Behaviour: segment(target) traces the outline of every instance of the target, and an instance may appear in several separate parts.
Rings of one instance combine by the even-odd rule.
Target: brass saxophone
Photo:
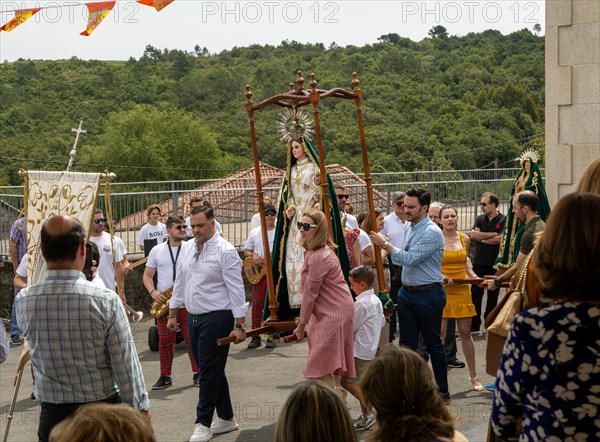
[[[173,287],[172,287],[163,292],[163,294],[167,300],[163,303],[159,303],[154,301],[151,306],[150,313],[153,317],[157,318],[161,318],[168,313],[169,309],[169,301],[172,295]]]

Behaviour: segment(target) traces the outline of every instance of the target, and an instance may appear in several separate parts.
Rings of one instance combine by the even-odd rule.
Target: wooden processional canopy
[[[325,178],[326,172],[320,123],[319,102],[324,99],[331,98],[354,100],[356,105],[359,133],[361,145],[364,171],[372,227],[376,225],[376,216],[374,206],[373,192],[365,137],[361,103],[362,99],[362,94],[356,72],[352,73],[352,92],[338,87],[328,90],[318,89],[314,73],[310,73],[309,90],[304,85],[305,81],[300,70],[296,82],[298,88],[296,91],[294,83],[289,83],[289,91],[271,97],[257,104],[253,104],[250,85],[246,85],[246,102],[245,109],[248,115],[254,160],[258,202],[261,225],[266,225],[264,210],[262,183],[254,121],[254,112],[274,105],[290,109],[294,112],[296,125],[298,123],[297,110],[305,106],[312,105],[314,115],[315,135],[319,160],[320,176]],[[262,237],[265,254],[265,260],[270,315],[272,319],[277,320],[277,304],[271,262],[271,256],[266,229],[262,229]],[[330,234],[333,238],[333,230],[330,211],[327,180],[321,179],[321,194],[323,205],[323,211],[326,215]],[[378,280],[382,289],[386,291],[384,280],[381,254],[375,252]]]

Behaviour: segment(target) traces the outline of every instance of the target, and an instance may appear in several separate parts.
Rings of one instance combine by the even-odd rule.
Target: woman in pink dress
[[[324,213],[316,209],[310,209],[304,213],[298,226],[301,236],[301,245],[306,249],[301,276],[301,285],[303,297],[298,326],[294,331],[299,341],[308,333],[309,352],[304,374],[305,378],[311,378],[320,380],[333,388],[334,384],[333,375],[355,376],[353,349],[353,327],[354,307],[351,294],[342,272],[339,260],[334,251],[337,246],[331,241]]]

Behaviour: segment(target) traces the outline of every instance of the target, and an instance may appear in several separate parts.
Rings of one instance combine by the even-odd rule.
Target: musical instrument
[[[247,257],[244,261],[243,266],[243,270],[247,278],[252,285],[259,283],[261,279],[265,276],[266,272],[266,266],[260,264],[256,264],[252,258],[253,257]]]
[[[172,295],[173,287],[172,287],[163,292],[163,296],[165,296],[166,300],[164,303],[159,303],[155,300],[151,305],[150,314],[154,317],[158,319],[162,317],[169,312],[169,301]]]
[[[146,257],[139,260],[132,264],[130,263],[125,274],[126,274],[126,276],[133,274],[132,273],[135,268],[144,264],[148,261],[148,257]]]
[[[122,301],[123,304],[128,314],[129,314],[133,317],[131,318],[133,322],[139,322],[143,317],[143,312],[141,311],[136,311],[131,308],[126,302]]]

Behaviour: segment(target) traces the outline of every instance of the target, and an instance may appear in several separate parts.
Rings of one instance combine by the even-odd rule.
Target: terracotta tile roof
[[[256,189],[254,167],[250,167],[180,195],[177,201],[178,212],[185,217],[189,216],[189,200],[195,196],[209,200],[216,212],[216,217],[222,224],[248,221],[258,209],[258,202],[255,190]],[[366,183],[357,175],[349,169],[338,164],[326,165],[326,167],[335,184],[342,184],[346,186],[356,213],[366,210],[368,206],[367,202]],[[260,162],[262,185],[266,195],[277,201],[278,193],[283,181],[284,170]],[[116,225],[116,231],[139,229],[147,222],[146,211],[142,210],[121,219]],[[172,214],[173,200],[169,199],[158,204],[163,214],[162,221]],[[375,207],[387,207],[386,198],[378,191],[374,190]]]

